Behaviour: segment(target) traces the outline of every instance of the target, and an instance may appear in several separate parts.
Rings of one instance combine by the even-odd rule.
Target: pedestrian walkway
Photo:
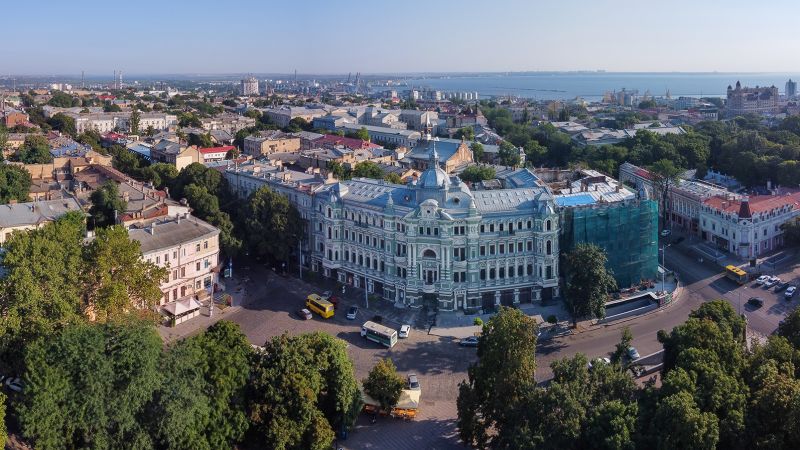
[[[247,292],[246,284],[249,280],[246,276],[242,278],[237,277],[226,279],[224,283],[218,283],[223,290],[215,294],[215,298],[220,299],[224,293],[231,296],[231,306],[216,304],[213,307],[213,314],[209,309],[211,301],[205,302],[201,308],[198,316],[172,327],[163,324],[158,326],[158,331],[160,335],[165,342],[171,342],[185,338],[199,333],[203,331],[232,312],[238,310],[244,301]]]

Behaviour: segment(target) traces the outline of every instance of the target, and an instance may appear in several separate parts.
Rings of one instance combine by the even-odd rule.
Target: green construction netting
[[[566,208],[562,210],[562,252],[570,251],[576,243],[584,242],[593,243],[604,249],[608,259],[608,266],[612,271],[620,288],[631,286],[643,280],[651,280],[657,276],[658,266],[658,207],[656,202],[651,200],[596,206],[582,208]]]

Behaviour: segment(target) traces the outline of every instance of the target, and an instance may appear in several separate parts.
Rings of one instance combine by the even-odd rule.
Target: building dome
[[[435,141],[430,152],[428,168],[419,176],[418,187],[425,189],[435,189],[448,187],[451,183],[450,178],[446,172],[439,167],[439,159],[438,154],[435,148]]]
[[[430,167],[421,174],[418,183],[418,187],[425,189],[433,189],[447,187],[451,184],[449,177],[446,172],[437,166],[434,167]]]

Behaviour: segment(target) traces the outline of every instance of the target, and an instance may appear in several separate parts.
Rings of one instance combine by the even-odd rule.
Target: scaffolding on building
[[[591,206],[562,208],[562,251],[570,251],[577,243],[592,243],[605,250],[607,257],[607,267],[612,270],[619,287],[623,288],[638,284],[642,281],[656,279],[658,271],[658,204],[652,200],[638,200],[634,201],[607,204],[595,204]]]

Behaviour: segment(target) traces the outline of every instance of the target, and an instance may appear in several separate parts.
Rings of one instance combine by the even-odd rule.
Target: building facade
[[[439,159],[434,147],[431,152],[429,168],[421,174],[418,182],[407,185],[394,185],[380,180],[358,179],[326,186],[315,194],[312,222],[311,268],[344,284],[362,288],[399,306],[471,311],[558,297],[558,248],[559,218],[555,210],[552,194],[544,187],[473,191],[456,177],[451,177],[439,167]]]
[[[301,150],[301,141],[300,137],[285,133],[276,130],[274,131],[268,131],[246,137],[243,141],[243,150],[245,154],[257,157],[264,156],[274,153],[297,152]]]
[[[142,226],[130,227],[129,232],[130,238],[139,242],[143,260],[167,269],[169,274],[168,279],[162,282],[161,287],[163,297],[160,302],[161,306],[189,297],[200,296],[202,292],[211,294],[214,286],[218,281],[218,273],[216,269],[219,263],[219,230],[211,225],[195,217],[184,214],[176,217]]]
[[[714,244],[719,248],[743,258],[756,258],[784,246],[784,238],[782,225],[800,215],[800,192],[781,195],[761,195],[737,198],[720,196],[710,198],[705,201],[700,214],[701,235],[703,239]]]
[[[742,87],[738,80],[734,89],[729,85],[727,89],[727,96],[726,109],[728,117],[752,113],[755,114],[775,114],[780,112],[779,97],[778,88],[774,86],[768,87]]]
[[[254,77],[248,77],[240,81],[242,95],[246,96],[255,95],[259,95],[259,87],[258,80]]]

